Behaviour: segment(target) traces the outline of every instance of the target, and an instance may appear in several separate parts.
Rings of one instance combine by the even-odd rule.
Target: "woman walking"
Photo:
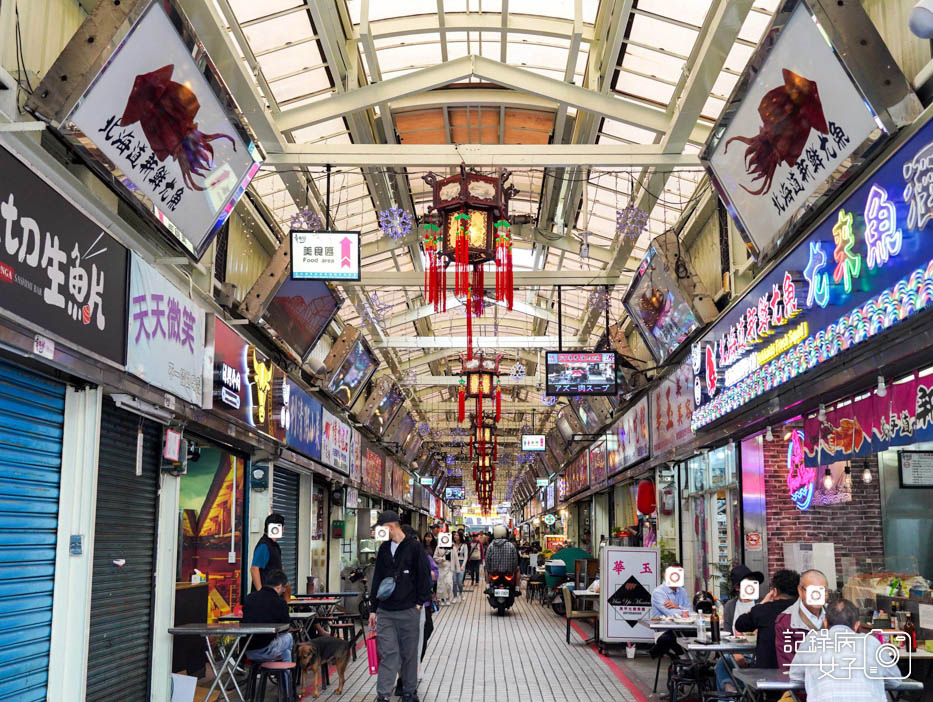
[[[472,584],[475,585],[479,582],[479,567],[483,558],[483,548],[478,534],[474,536],[468,550],[467,570],[471,578]]]
[[[453,595],[453,603],[457,603],[463,600],[464,584],[465,577],[468,560],[468,549],[466,543],[464,543],[462,532],[457,531],[452,534],[453,548],[451,549],[450,560],[452,567],[453,585],[452,583]]]

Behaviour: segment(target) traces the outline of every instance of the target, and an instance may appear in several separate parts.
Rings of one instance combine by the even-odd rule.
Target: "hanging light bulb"
[[[851,490],[852,486],[851,467],[847,461],[844,471],[844,486],[846,490]]]
[[[771,426],[768,426],[765,436],[766,441],[772,441],[774,437],[773,436],[772,430]]]
[[[877,379],[878,383],[876,393],[878,397],[885,397],[887,393],[885,382],[883,376],[879,375]]]
[[[830,490],[833,485],[833,481],[830,469],[828,466],[825,469],[824,474],[823,485],[826,490]]]
[[[821,423],[826,421],[826,412],[825,405],[821,403],[819,406],[819,410],[817,418]]]
[[[862,474],[862,479],[864,484],[869,484],[872,482],[873,478],[872,474],[867,464]]]

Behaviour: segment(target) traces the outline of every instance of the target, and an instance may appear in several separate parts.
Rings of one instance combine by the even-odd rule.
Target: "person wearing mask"
[[[479,535],[474,535],[469,547],[468,552],[467,571],[474,586],[479,582],[479,571],[483,556],[483,546]]]
[[[377,554],[371,587],[372,597],[372,611],[369,617],[369,627],[376,632],[377,645],[380,661],[377,684],[377,702],[389,702],[397,674],[402,678],[402,702],[418,702],[417,689],[418,646],[421,633],[421,611],[431,596],[431,577],[423,546],[416,539],[406,536],[401,527],[399,515],[391,510],[378,514],[377,526],[387,526],[390,540],[382,543]]]
[[[468,562],[468,550],[466,545],[463,540],[463,536],[461,531],[457,531],[452,534],[453,546],[450,552],[450,561],[452,568],[452,577],[453,603],[460,603],[464,598],[464,584],[467,564]]]
[[[758,605],[753,606],[750,611],[736,618],[733,627],[736,632],[750,633],[757,631],[755,658],[755,666],[759,668],[774,669],[778,667],[778,661],[775,644],[775,623],[780,614],[796,599],[800,576],[795,571],[783,569],[773,574],[771,581],[771,589]]]
[[[486,548],[485,561],[486,580],[489,581],[490,573],[513,574],[516,583],[519,583],[519,554],[514,544],[506,539],[507,531],[504,525],[496,525],[493,532],[494,538],[491,544]]]
[[[263,586],[246,597],[243,604],[242,624],[260,623],[264,624],[275,623],[290,624],[289,608],[283,597],[288,580],[286,574],[280,569],[267,572]],[[249,647],[246,652],[247,657],[255,663],[277,661],[292,662],[293,637],[291,633],[284,632],[280,634],[256,634],[249,641]],[[286,687],[290,692],[293,682],[290,675],[291,671],[287,671]]]
[[[281,548],[276,541],[282,537],[284,532],[285,520],[281,514],[271,513],[266,517],[263,534],[254,550],[250,570],[252,591],[259,591],[265,584],[269,573],[282,570]]]
[[[791,680],[803,680],[805,687],[807,702],[883,702],[887,700],[884,679],[900,679],[901,674],[895,662],[884,666],[876,654],[881,644],[873,635],[859,634],[858,609],[850,600],[837,599],[825,607],[825,624],[829,630],[809,630],[788,667]],[[870,668],[877,668],[870,677],[865,672]]]
[[[664,581],[654,589],[651,600],[652,604],[651,617],[656,618],[664,616],[675,616],[686,617],[692,613],[690,602],[684,587],[669,585],[672,570],[679,569],[682,573],[682,565],[678,563],[673,563],[665,569]],[[654,659],[667,654],[674,656],[682,655],[685,650],[677,643],[676,636],[673,631],[666,631],[656,636],[654,645],[649,651],[650,656]]]
[[[775,624],[775,643],[777,663],[783,670],[787,670],[794,657],[797,647],[808,632],[823,629],[824,607],[827,598],[828,584],[825,574],[818,570],[810,569],[801,574],[795,594],[798,598],[778,615]]]

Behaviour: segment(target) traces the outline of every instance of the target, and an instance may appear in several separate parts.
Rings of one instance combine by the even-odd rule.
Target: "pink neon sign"
[[[816,481],[816,469],[805,465],[804,460],[804,432],[800,430],[794,430],[788,443],[787,460],[788,473],[787,478],[787,483],[791,499],[799,510],[806,510],[812,502]]]

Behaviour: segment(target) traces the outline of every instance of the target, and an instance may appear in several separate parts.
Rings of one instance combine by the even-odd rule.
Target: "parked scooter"
[[[486,590],[490,605],[497,610],[498,615],[505,616],[505,611],[513,605],[518,591],[518,584],[514,573],[502,573],[496,572],[489,575],[490,583]]]

